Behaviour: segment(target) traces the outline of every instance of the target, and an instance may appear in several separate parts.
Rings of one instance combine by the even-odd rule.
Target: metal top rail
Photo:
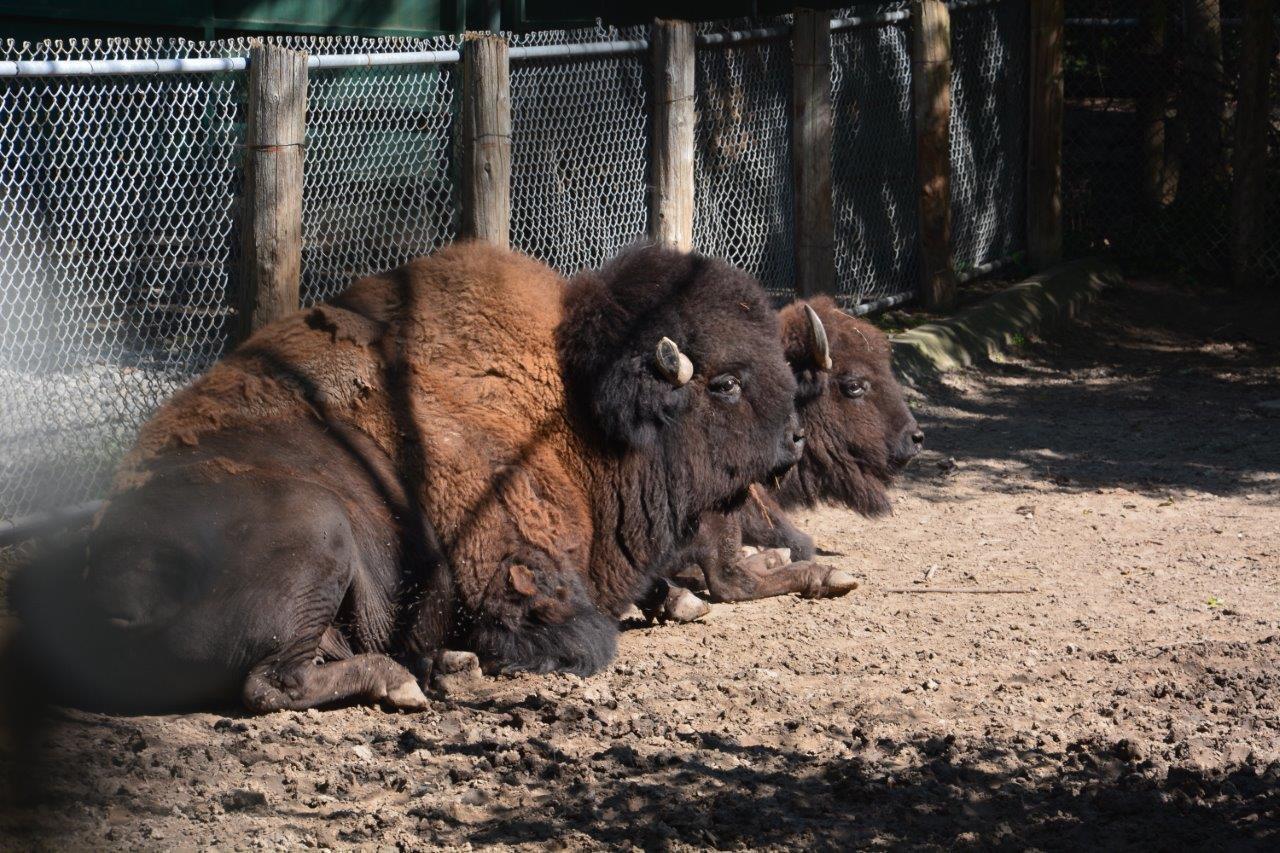
[[[710,45],[729,44],[776,39],[788,36],[791,31],[791,25],[782,25],[773,27],[716,33],[709,33],[698,35],[695,42],[700,45]]]
[[[514,60],[523,60],[615,55],[645,51],[649,48],[649,41],[645,39],[626,40],[548,45],[517,46],[509,49],[509,59]]]
[[[171,59],[77,60],[33,60],[0,62],[0,78],[13,77],[95,76],[118,75],[214,73],[244,71],[248,66],[248,57],[206,57]],[[308,68],[318,69],[420,64],[446,64],[459,62],[462,54],[455,50],[354,54],[312,55],[307,58]]]
[[[903,9],[869,16],[855,16],[840,18],[835,18],[830,21],[830,30],[837,31],[868,26],[877,26],[910,19],[910,9]]]

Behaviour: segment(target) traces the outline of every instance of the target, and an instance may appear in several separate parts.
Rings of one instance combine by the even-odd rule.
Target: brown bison
[[[686,575],[690,566],[697,567],[714,601],[738,601],[792,593],[813,597],[843,594],[856,586],[849,575],[815,563],[813,541],[786,517],[785,508],[812,506],[823,500],[841,504],[869,517],[890,512],[887,489],[904,466],[919,452],[925,437],[911,413],[891,369],[891,349],[886,336],[871,324],[842,312],[829,297],[793,303],[780,312],[783,347],[797,381],[796,408],[807,440],[800,463],[786,475],[752,487],[752,498],[732,513],[705,515],[699,533],[678,561],[678,575]],[[678,620],[700,617],[707,608],[681,587],[660,582],[644,598],[644,610]],[[745,557],[742,552],[743,544],[763,550]]]
[[[565,280],[523,255],[467,243],[356,283],[336,300],[267,326],[169,402],[144,426],[95,522],[75,577],[51,584],[67,619],[33,618],[33,645],[99,705],[145,707],[209,704],[237,696],[253,711],[307,707],[339,701],[380,701],[405,709],[424,705],[418,682],[442,648],[474,650],[489,670],[593,672],[614,656],[617,617],[671,562],[707,511],[725,511],[744,501],[750,483],[783,474],[797,461],[803,444],[794,415],[795,381],[783,355],[777,319],[754,280],[719,261],[650,247],[628,251],[603,269]]]

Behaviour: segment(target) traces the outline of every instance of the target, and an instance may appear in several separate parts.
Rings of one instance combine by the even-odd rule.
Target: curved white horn
[[[664,337],[659,341],[656,349],[655,358],[658,368],[668,380],[678,387],[682,386],[690,380],[693,374],[693,366],[691,362],[671,339]]]
[[[810,326],[810,350],[815,363],[824,370],[830,370],[833,364],[830,353],[830,346],[824,325],[814,309],[807,302],[804,307]]]

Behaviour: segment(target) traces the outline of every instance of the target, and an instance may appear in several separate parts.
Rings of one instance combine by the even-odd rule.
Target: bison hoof
[[[469,671],[478,678],[481,673],[479,658],[473,653],[468,651],[448,650],[442,650],[439,654],[437,660],[437,671],[444,674],[455,674]]]
[[[831,598],[843,596],[856,589],[859,585],[855,578],[850,574],[841,570],[831,569],[820,583],[812,583],[801,595],[806,598]]]
[[[740,552],[742,557],[750,557],[760,553],[760,549],[755,546],[745,545],[741,547]]]
[[[465,693],[471,690],[475,685],[483,680],[483,673],[479,659],[474,653],[467,651],[443,650],[437,655],[432,677],[432,687],[447,696]]]
[[[826,597],[837,597],[842,596],[858,588],[859,584],[851,574],[840,570],[832,570],[823,583],[826,590]]]
[[[688,590],[680,589],[673,591],[664,604],[663,615],[665,619],[678,622],[692,622],[704,618],[710,611],[710,606]]]
[[[429,707],[429,701],[415,680],[409,680],[387,691],[386,702],[398,710],[417,711],[424,710]]]

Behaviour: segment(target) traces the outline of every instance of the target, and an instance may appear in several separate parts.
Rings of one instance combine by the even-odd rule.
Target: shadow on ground
[[[1259,411],[1257,403],[1280,399],[1280,335],[1249,303],[1232,301],[1222,293],[1187,292],[1163,283],[1133,282],[1107,292],[1080,323],[1055,332],[1048,340],[1028,343],[1006,363],[983,366],[981,380],[968,382],[962,373],[922,387],[933,413],[923,419],[930,448],[965,464],[992,467],[1005,462],[1028,467],[1062,489],[1114,487],[1156,491],[1184,488],[1221,494],[1262,490],[1264,500],[1277,500],[1276,480],[1280,475],[1280,442],[1273,440],[1280,421]]]

